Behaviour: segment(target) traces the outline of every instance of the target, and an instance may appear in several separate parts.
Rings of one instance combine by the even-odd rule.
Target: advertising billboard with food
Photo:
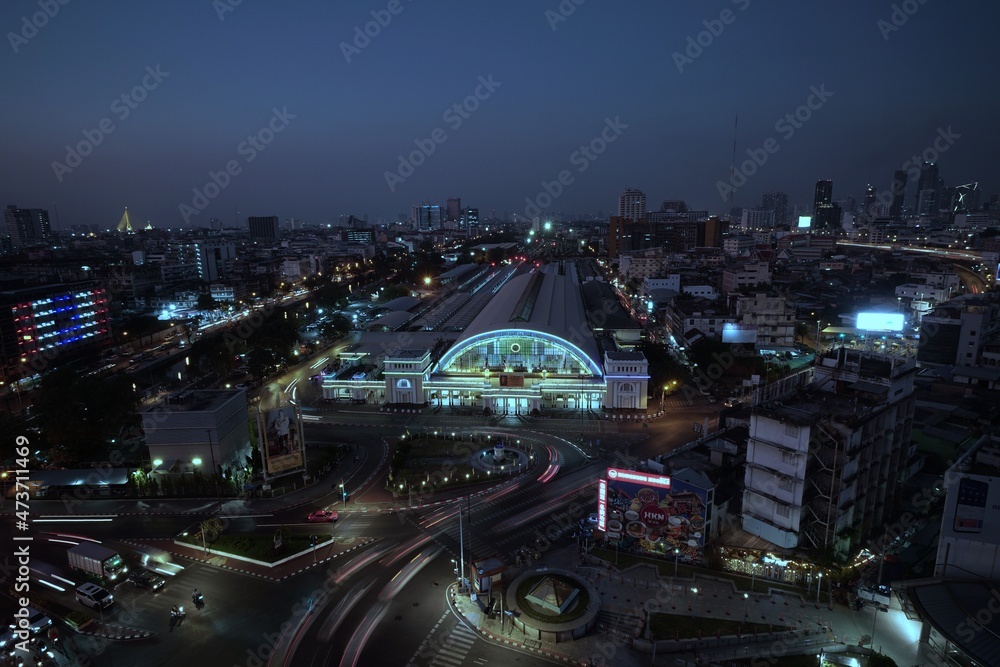
[[[665,476],[620,469],[608,469],[607,474],[606,511],[607,521],[606,540],[621,550],[648,555],[675,557],[688,562],[700,562],[705,542],[706,524],[708,520],[706,494],[704,490]]]
[[[287,405],[258,415],[258,441],[265,465],[265,471],[268,476],[292,472],[304,469],[304,459],[301,443],[300,423],[295,405]]]

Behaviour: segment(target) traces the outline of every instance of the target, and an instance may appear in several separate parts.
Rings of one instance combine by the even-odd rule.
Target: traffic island
[[[586,636],[596,623],[601,604],[601,596],[598,590],[588,582],[571,571],[543,567],[524,572],[512,582],[505,593],[505,602],[514,627],[533,639],[555,643],[571,641]]]

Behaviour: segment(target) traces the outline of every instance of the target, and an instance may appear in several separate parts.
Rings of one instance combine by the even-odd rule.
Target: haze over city
[[[34,2],[6,3],[0,12],[9,47],[0,76],[11,93],[0,112],[3,190],[8,201],[58,209],[60,224],[114,225],[125,205],[154,226],[208,226],[208,218],[275,214],[317,223],[334,223],[347,213],[392,221],[416,203],[459,195],[488,212],[525,215],[527,205],[566,169],[573,180],[545,211],[581,216],[611,211],[622,186],[640,187],[654,200],[677,198],[714,213],[729,213],[717,183],[729,180],[737,115],[737,166],[772,137],[779,147],[733,197],[734,206],[757,206],[763,191],[786,190],[792,203],[809,204],[816,179],[833,179],[836,197],[859,196],[868,183],[887,190],[894,171],[929,147],[943,127],[960,136],[939,159],[942,174],[952,184],[979,181],[988,193],[999,185],[993,113],[1000,95],[977,63],[989,63],[997,6],[968,2],[869,3],[856,0],[827,5],[730,1],[691,5],[645,1],[620,5],[598,2],[419,3],[401,0],[391,13],[385,3],[176,3],[160,6],[114,0],[96,5],[65,3],[36,30],[30,18],[41,6]],[[572,161],[572,154],[599,136],[608,118],[628,127],[595,160]],[[287,110],[287,126],[251,154],[245,142],[271,123],[274,111]],[[233,160],[241,170],[216,197],[198,201],[197,194]],[[809,101],[813,89],[829,91],[799,127],[776,125]],[[386,176],[399,171],[421,140],[434,151],[401,182]],[[71,153],[89,134],[101,141],[76,166]],[[483,89],[480,76],[497,83]]]

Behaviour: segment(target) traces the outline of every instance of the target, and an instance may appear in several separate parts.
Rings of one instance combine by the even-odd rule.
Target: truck
[[[128,568],[123,558],[114,550],[94,542],[84,542],[70,548],[68,552],[68,558],[71,569],[85,573],[102,580],[115,583],[120,577],[128,572]]]

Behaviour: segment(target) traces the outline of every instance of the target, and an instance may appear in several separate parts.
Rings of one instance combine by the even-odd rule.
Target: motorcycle
[[[204,607],[204,599],[202,594],[196,590],[192,595],[192,601],[196,608],[200,610]]]
[[[171,620],[179,620],[185,618],[186,614],[183,607],[176,607],[170,610]]]

